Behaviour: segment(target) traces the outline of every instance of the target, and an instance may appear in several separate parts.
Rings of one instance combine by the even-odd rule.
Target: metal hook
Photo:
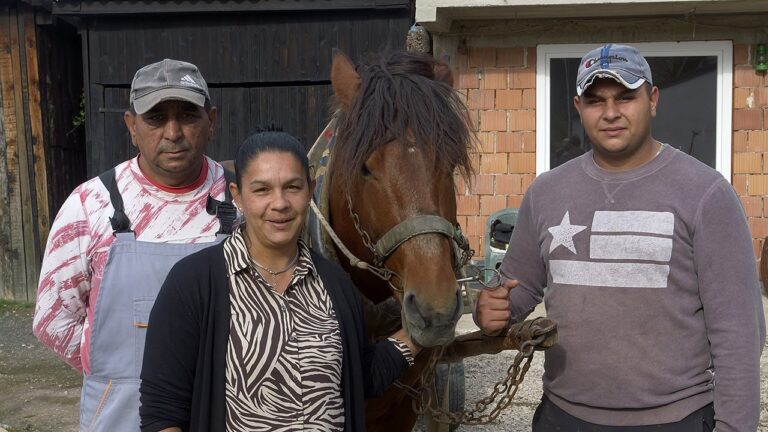
[[[490,289],[495,288],[501,285],[502,277],[498,269],[481,267],[473,265],[469,265],[464,268],[476,273],[474,275],[457,279],[457,283],[461,283],[476,282],[483,286],[481,289]],[[477,288],[468,284],[467,283],[467,288]]]

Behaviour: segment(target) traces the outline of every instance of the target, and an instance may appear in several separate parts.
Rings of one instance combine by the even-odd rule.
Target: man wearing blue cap
[[[651,137],[651,124],[659,102],[659,89],[653,85],[650,66],[634,47],[609,44],[587,53],[580,62],[574,101],[593,150],[538,177],[526,193],[501,271],[507,279],[501,288],[480,294],[475,320],[486,333],[495,333],[524,318],[543,298],[549,317],[558,322],[559,342],[546,352],[543,399],[533,418],[533,431],[755,431],[759,420],[760,392],[759,360],[765,340],[765,325],[750,232],[739,200],[727,180],[714,170],[682,152]]]

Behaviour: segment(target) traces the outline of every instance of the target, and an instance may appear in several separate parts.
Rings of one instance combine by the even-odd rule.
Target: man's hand
[[[511,313],[509,309],[510,303],[508,297],[510,290],[518,285],[518,281],[513,279],[503,279],[501,286],[491,289],[485,289],[481,291],[477,304],[476,313],[476,322],[484,334],[491,335],[496,335],[508,326]]]

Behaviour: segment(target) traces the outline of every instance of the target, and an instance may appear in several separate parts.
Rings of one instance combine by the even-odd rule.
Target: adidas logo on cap
[[[193,78],[188,75],[184,75],[180,80],[179,84],[183,85],[197,88],[202,90],[202,88],[199,84],[195,82]]]

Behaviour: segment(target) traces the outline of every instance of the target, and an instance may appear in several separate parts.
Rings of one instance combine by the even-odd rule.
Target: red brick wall
[[[478,134],[478,154],[472,157],[476,172],[470,187],[461,179],[457,179],[459,221],[476,252],[476,258],[483,258],[486,219],[492,213],[505,207],[519,207],[523,195],[535,177],[535,107],[536,47],[519,48],[470,48],[466,54],[457,54],[455,64],[456,88],[465,98]],[[755,71],[751,64],[754,53],[754,45],[735,44],[734,49],[733,129],[733,185],[741,199],[748,217],[757,259],[765,237],[768,237],[768,146],[768,77]]]
[[[768,206],[766,206],[766,195],[768,195],[768,79],[765,74],[757,73],[751,64],[753,60],[755,45],[734,45],[733,133],[733,175],[732,182],[743,204],[752,234],[755,254],[758,259],[765,237],[768,237]]]
[[[519,207],[523,195],[535,177],[535,111],[536,51],[535,47],[523,48],[470,48],[466,55],[458,55],[455,65],[456,87],[465,98],[478,134],[478,155],[472,157],[476,173],[468,186],[462,179],[457,178],[458,194],[458,219],[476,252],[475,258],[482,258],[485,250],[484,240],[486,221],[491,213],[507,207]]]

